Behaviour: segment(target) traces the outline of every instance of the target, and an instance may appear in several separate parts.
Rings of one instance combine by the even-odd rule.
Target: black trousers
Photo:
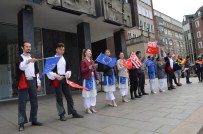
[[[138,82],[139,80],[138,85],[138,89],[139,93],[145,94],[145,88],[144,90],[145,86],[145,73],[143,72],[139,72],[138,75]]]
[[[203,70],[202,69],[198,69],[200,70],[197,70],[197,73],[199,81],[202,81],[203,79]]]
[[[56,105],[59,117],[60,116],[66,115],[64,114],[66,113],[63,105],[63,99],[62,95],[63,93],[66,99],[68,110],[68,114],[75,114],[76,112],[76,110],[74,108],[74,103],[72,97],[72,96],[69,85],[66,83],[66,79],[64,79],[60,81],[59,87],[55,88],[56,101]]]
[[[132,76],[132,75],[130,75],[130,94],[131,94],[131,98],[137,97],[136,96],[139,96],[137,95],[137,88],[138,88],[138,77],[137,76]],[[134,97],[133,96],[134,96]]]
[[[173,79],[175,83],[175,84],[179,84],[178,83],[176,79],[176,77],[174,71],[169,71],[171,72],[167,72],[167,81],[168,87],[171,87],[169,88],[173,87]]]
[[[31,103],[30,117],[29,121],[32,122],[36,122],[37,120],[38,103],[37,97],[36,86],[36,78],[32,79],[34,80],[29,80],[27,81],[29,86],[27,89],[25,89],[19,90],[18,95],[18,122],[19,126],[21,124],[29,123],[28,122],[26,114],[26,104],[28,99],[28,95],[29,93],[30,105]]]

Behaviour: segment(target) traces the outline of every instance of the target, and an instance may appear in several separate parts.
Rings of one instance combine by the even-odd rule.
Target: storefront
[[[55,45],[59,42],[64,42],[66,49],[64,56],[66,56],[71,67],[72,73],[71,80],[78,83],[81,83],[80,66],[79,68],[83,48],[89,48],[94,49],[93,55],[97,55],[101,52],[96,49],[104,49],[108,48],[112,49],[113,54],[117,55],[122,51],[127,52],[124,34],[124,30],[129,27],[135,26],[133,23],[131,13],[131,6],[133,11],[135,11],[134,7],[132,4],[122,1],[101,0],[98,4],[96,0],[90,0],[84,3],[84,1],[60,0],[55,1],[66,3],[65,7],[55,6],[58,4],[51,0],[8,0],[2,0],[0,7],[0,84],[0,101],[4,101],[14,99],[16,99],[18,95],[16,77],[16,66],[15,59],[19,54],[20,46],[24,40],[31,42],[33,47],[32,50],[35,58],[41,58],[53,56],[55,53]],[[49,81],[45,76],[42,78],[43,90],[37,94],[41,95],[45,95],[53,92]],[[39,61],[40,72],[42,72],[44,63],[43,61]],[[75,5],[85,5],[87,6],[76,7]],[[98,47],[94,47],[91,45],[103,45]],[[91,11],[86,9],[91,7]],[[99,42],[105,40],[102,44]],[[102,12],[97,9],[103,10]],[[56,5],[50,5],[55,3]],[[125,12],[125,14],[119,12]],[[69,7],[67,1],[70,5]]]

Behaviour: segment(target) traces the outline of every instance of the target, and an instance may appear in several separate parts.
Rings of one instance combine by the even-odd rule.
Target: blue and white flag
[[[52,71],[56,66],[61,57],[59,56],[55,57],[53,57],[47,58],[45,60],[45,65],[44,70],[40,76],[40,78],[45,74],[46,74]]]
[[[97,58],[96,61],[104,65],[106,65],[110,67],[114,67],[115,63],[116,65],[117,60],[118,59],[114,57],[110,57],[105,55],[101,53]]]

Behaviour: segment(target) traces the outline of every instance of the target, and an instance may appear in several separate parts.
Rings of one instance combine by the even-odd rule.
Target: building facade
[[[153,9],[153,4],[152,0],[136,0],[137,12],[138,25],[135,27],[126,32],[126,41],[128,54],[133,51],[141,51],[145,56],[146,52],[147,44],[149,40],[155,40],[154,20],[153,17],[154,16]]]
[[[155,24],[156,34],[156,39],[158,42],[159,48],[163,48],[164,49],[168,52],[173,52],[181,57],[181,58],[185,58],[186,57],[186,53],[185,44],[183,33],[183,28],[182,23],[156,10],[154,10],[154,13],[155,17],[154,17],[156,25]]]
[[[203,54],[203,5],[202,7],[198,9],[194,15],[194,18],[192,22],[193,31],[194,41],[196,49],[196,54],[197,56],[201,54]]]
[[[32,45],[32,56],[39,59],[55,55],[55,47],[56,43],[61,42],[65,44],[66,50],[65,55],[68,59],[72,73],[71,80],[78,83],[81,83],[80,65],[80,61],[82,57],[82,50],[85,48],[90,48],[93,52],[94,59],[104,50],[108,48],[112,51],[112,56],[118,55],[122,51],[127,54],[125,38],[125,30],[126,30],[137,25],[137,20],[134,14],[136,10],[134,4],[136,0],[130,0],[129,2],[126,0],[1,0],[0,11],[0,47],[1,51],[0,62],[0,101],[5,100],[14,99],[18,97],[16,74],[15,59],[21,52],[21,45],[23,41],[29,41]],[[45,95],[53,92],[49,80],[45,77],[43,77],[43,91],[38,93],[40,95]],[[42,72],[44,63],[39,61],[40,72]]]
[[[195,62],[195,58],[197,54],[196,53],[196,48],[194,40],[193,31],[192,20],[194,19],[194,15],[185,15],[183,19],[183,27],[184,35],[186,50],[187,55],[191,56],[190,57],[191,62],[195,63],[193,62]]]

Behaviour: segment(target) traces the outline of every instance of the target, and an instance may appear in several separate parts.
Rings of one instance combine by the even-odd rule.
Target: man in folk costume
[[[138,86],[141,91],[139,94],[140,96],[145,95],[149,95],[149,94],[145,92],[145,68],[143,63],[145,60],[144,56],[142,59],[142,55],[141,51],[137,51],[136,54],[138,58],[139,58],[142,63],[141,67],[138,69],[137,73],[139,81],[139,86]]]
[[[53,70],[52,72],[47,73],[47,76],[51,81],[52,86],[55,88],[56,100],[56,105],[59,117],[60,116],[60,121],[66,121],[67,119],[65,116],[65,112],[66,114],[63,104],[62,92],[63,93],[66,99],[68,107],[68,114],[72,114],[72,117],[75,118],[83,118],[83,116],[79,115],[74,108],[74,103],[73,101],[71,92],[69,86],[66,81],[67,78],[68,80],[71,76],[71,72],[68,63],[66,59],[63,55],[65,51],[65,45],[62,43],[58,43],[56,47],[56,53],[55,57],[57,56],[61,56],[61,57],[56,66]]]
[[[17,59],[17,65],[16,63],[17,72],[18,90],[19,90],[18,95],[18,117],[19,131],[23,131],[24,129],[24,124],[28,122],[26,114],[26,103],[29,95],[30,102],[31,106],[30,117],[29,121],[33,123],[31,124],[34,126],[40,126],[43,124],[37,121],[38,102],[37,97],[37,90],[40,90],[41,88],[41,82],[39,78],[39,70],[37,64],[37,59],[31,57],[30,53],[31,51],[31,44],[28,42],[24,42],[21,47],[23,51],[23,52]]]
[[[185,65],[186,71],[186,82],[187,84],[191,84],[192,82],[190,80],[190,70],[191,64],[189,60],[190,60],[190,57],[188,56],[186,56],[186,61]]]
[[[195,66],[196,69],[199,82],[202,82],[203,80],[203,62],[201,56],[198,56],[196,61]]]
[[[166,63],[165,70],[165,71],[167,75],[168,90],[176,89],[174,85],[173,84],[173,78],[175,82],[178,86],[177,80],[176,82],[176,78],[174,72],[174,62],[172,58],[173,57],[173,53],[171,52],[167,53],[169,54],[167,56],[166,53],[162,50],[161,50],[163,53],[164,58]]]

